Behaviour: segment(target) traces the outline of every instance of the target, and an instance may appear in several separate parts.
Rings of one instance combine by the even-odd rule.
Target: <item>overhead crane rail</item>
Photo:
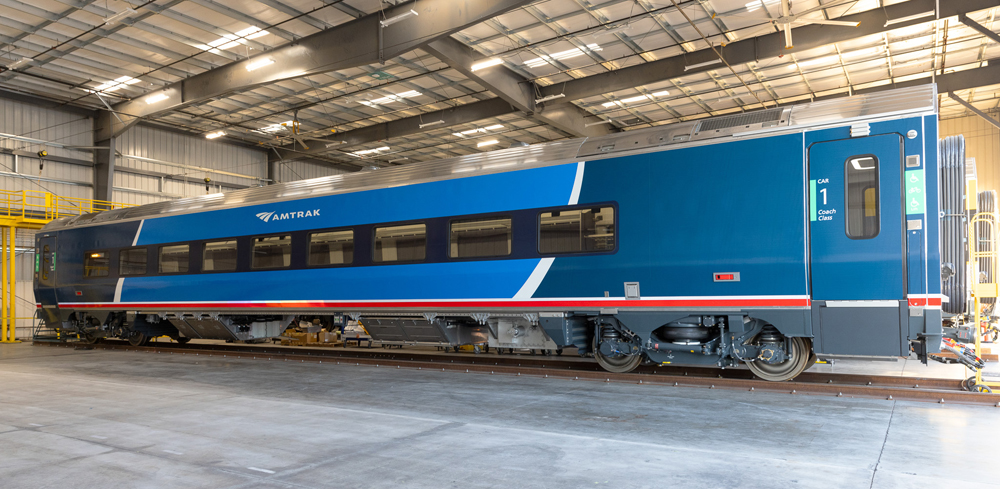
[[[45,191],[25,190],[0,190],[0,261],[0,279],[2,283],[0,290],[0,343],[18,343],[15,338],[16,314],[16,275],[15,271],[16,251],[15,245],[17,229],[39,230],[51,220],[128,207],[132,204],[119,203],[99,200],[63,197]]]

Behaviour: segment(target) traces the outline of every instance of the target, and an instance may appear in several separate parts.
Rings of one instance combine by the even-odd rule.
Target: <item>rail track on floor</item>
[[[261,345],[187,343],[154,343],[144,346],[132,346],[127,341],[105,340],[99,343],[34,341],[33,345],[61,348],[125,351],[172,355],[191,355],[244,360],[334,364],[497,375],[538,377],[579,381],[644,384],[664,386],[718,389],[838,397],[988,405],[1000,407],[1000,395],[964,391],[961,380],[949,379],[815,372],[804,372],[792,381],[772,382],[758,379],[748,370],[741,368],[726,369],[686,366],[664,366],[644,365],[629,373],[619,374],[605,371],[592,360],[571,356],[519,355],[463,352],[459,353],[409,352],[405,349],[309,348]]]

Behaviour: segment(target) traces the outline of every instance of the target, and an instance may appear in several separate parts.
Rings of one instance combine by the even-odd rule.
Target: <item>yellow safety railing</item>
[[[0,218],[8,218],[29,221],[49,221],[64,217],[76,216],[95,212],[119,209],[131,206],[130,204],[112,202],[89,199],[62,197],[49,192],[30,190],[11,191],[7,190],[0,190]]]
[[[982,358],[982,351],[981,342],[983,317],[981,300],[985,298],[997,298],[1000,294],[1000,287],[996,281],[998,277],[998,264],[1000,260],[1000,243],[997,231],[997,214],[989,212],[980,212],[973,215],[969,222],[969,260],[973,274],[972,283],[972,294],[974,298],[974,316],[975,354],[978,358]],[[981,391],[987,391],[1000,386],[1000,382],[983,381],[982,369],[976,369],[975,382],[972,390]],[[980,271],[988,267],[988,273],[980,275]],[[988,282],[981,282],[984,278]]]
[[[129,207],[129,204],[119,203],[88,199],[62,197],[49,192],[30,190],[11,191],[7,190],[0,190],[0,343],[16,343],[15,335],[16,319],[16,252],[15,248],[17,229],[40,229],[48,222],[60,218]]]

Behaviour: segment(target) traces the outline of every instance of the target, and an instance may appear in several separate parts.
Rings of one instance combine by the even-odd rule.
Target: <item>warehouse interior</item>
[[[272,352],[238,354],[123,352],[31,344],[39,332],[36,233],[53,218],[190,199],[320,178],[421,168],[449,158],[484,159],[496,151],[607,136],[720,117],[935,85],[938,138],[963,136],[967,167],[974,168],[978,191],[1000,191],[1000,7],[995,0],[68,0],[0,0],[0,227],[5,227],[3,318],[17,344],[0,344],[0,400],[10,415],[0,425],[0,470],[4,487],[258,487],[444,487],[578,487],[585,485],[708,487],[913,487],[944,483],[954,473],[968,488],[1000,485],[988,464],[955,464],[998,449],[997,402],[906,401],[832,392],[828,397],[727,387],[726,381],[677,388],[581,377],[560,380],[498,368],[380,368],[380,360],[272,359]],[[891,375],[922,384],[930,367],[949,379],[969,376],[963,365],[929,365],[903,358],[818,363],[813,373]],[[409,228],[379,228],[374,239],[393,240],[374,260],[407,260]],[[598,206],[592,212],[600,234],[626,219]],[[532,351],[524,366],[540,367],[556,350]],[[350,249],[332,246],[326,263],[343,262]],[[352,345],[336,334],[345,351],[372,347],[371,337]],[[454,354],[481,357],[495,353],[454,346]],[[725,441],[744,447],[735,463]],[[458,462],[473,453],[478,463]]]

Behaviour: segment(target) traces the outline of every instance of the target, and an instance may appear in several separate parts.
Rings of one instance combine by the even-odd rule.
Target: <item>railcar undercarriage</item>
[[[105,337],[123,338],[138,346],[154,336],[169,336],[182,343],[194,338],[246,342],[260,342],[279,336],[298,320],[312,324],[339,324],[344,317],[360,320],[372,339],[387,344],[486,345],[499,351],[524,348],[548,352],[574,346],[581,355],[592,355],[603,368],[611,372],[622,373],[632,371],[641,364],[681,364],[731,367],[743,363],[760,378],[771,381],[790,380],[815,363],[810,338],[784,336],[773,324],[747,315],[689,315],[663,322],[663,316],[649,312],[646,316],[587,313],[542,312],[538,313],[496,313],[478,312],[459,314],[413,313],[371,314],[359,312],[331,315],[262,315],[178,312],[152,314],[129,312],[106,313],[105,317],[75,312],[62,327],[91,343]]]

